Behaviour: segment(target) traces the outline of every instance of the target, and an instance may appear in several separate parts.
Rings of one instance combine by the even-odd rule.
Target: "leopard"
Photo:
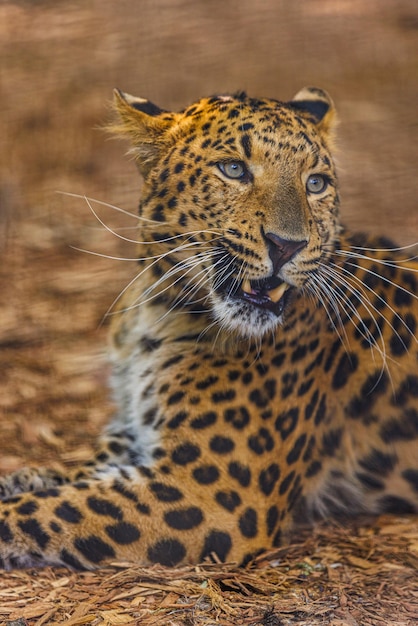
[[[110,335],[111,389],[116,409],[89,462],[62,473],[46,467],[20,469],[0,479],[0,566],[5,569],[52,565],[84,570],[119,562],[176,567],[208,560],[246,565],[266,550],[279,549],[302,523],[384,513],[414,514],[418,512],[418,442],[417,257],[383,237],[352,232],[340,222],[340,191],[334,156],[337,117],[334,103],[324,90],[306,86],[290,101],[251,97],[244,92],[203,97],[179,112],[165,110],[146,99],[115,90],[115,119],[110,130],[130,143],[130,153],[141,174],[142,188],[136,229],[136,267],[113,309]]]

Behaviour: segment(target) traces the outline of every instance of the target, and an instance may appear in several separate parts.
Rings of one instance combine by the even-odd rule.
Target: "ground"
[[[0,404],[1,472],[8,472],[26,464],[68,467],[90,458],[96,434],[113,410],[106,389],[107,367],[105,353],[108,310],[133,273],[132,263],[99,256],[133,258],[133,246],[110,234],[95,218],[86,200],[56,192],[85,195],[135,213],[140,184],[133,164],[123,154],[126,147],[108,139],[100,127],[109,117],[108,104],[113,86],[150,98],[165,108],[182,107],[199,96],[245,88],[252,94],[289,99],[305,84],[327,88],[340,111],[339,157],[344,217],[351,227],[386,233],[404,245],[417,240],[417,130],[418,10],[414,0],[387,1],[332,0],[211,2],[108,0],[57,2],[21,0],[0,5],[0,81],[2,150],[0,156]],[[80,574],[51,569],[0,574],[0,623],[40,624],[244,624],[274,626],[293,624],[345,626],[388,624],[410,626],[418,619],[416,572],[418,565],[418,531],[416,519],[387,517],[345,527],[326,526],[298,535],[293,546],[274,552],[242,571],[231,565],[207,565],[179,570],[145,569],[118,564],[112,569]],[[132,228],[136,220],[96,203],[92,207],[111,228]],[[132,230],[119,230],[120,234],[132,236]]]

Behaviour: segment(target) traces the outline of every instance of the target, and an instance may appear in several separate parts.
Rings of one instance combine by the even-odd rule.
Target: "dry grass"
[[[243,570],[228,564],[206,564],[178,569],[141,568],[122,563],[101,571],[78,574],[49,569],[41,573],[19,572],[7,576],[7,586],[0,588],[0,617],[7,620],[27,620],[34,626],[65,623],[69,626],[93,625],[140,624],[145,626],[168,625],[172,626],[221,624],[225,626],[244,624],[255,626],[283,626],[288,625],[313,626],[325,624],[332,626],[384,626],[389,623],[395,626],[412,626],[418,618],[417,588],[414,584],[418,562],[418,530],[413,520],[382,518],[380,523],[370,526],[333,529],[330,543],[330,528],[305,533],[298,544],[265,555]]]
[[[404,243],[417,239],[417,127],[418,13],[415,1],[303,0],[294,3],[274,0],[230,2],[171,0],[18,1],[0,3],[0,97],[2,103],[0,169],[0,294],[0,435],[2,442],[0,469],[4,473],[26,464],[73,465],[90,457],[94,438],[112,410],[106,394],[105,313],[132,273],[130,264],[78,253],[70,245],[113,256],[132,256],[133,251],[99,227],[85,201],[57,195],[56,189],[90,195],[131,210],[135,207],[139,186],[133,165],[122,158],[123,148],[96,129],[108,116],[106,103],[115,85],[169,107],[181,107],[200,95],[243,88],[254,94],[289,97],[305,83],[326,87],[336,100],[341,116],[340,162],[345,222],[394,236]],[[243,571],[231,565],[206,565],[179,570],[145,569],[121,564],[93,573],[76,574],[54,569],[5,573],[0,576],[0,620],[22,624],[212,624],[369,626],[384,624],[411,626],[418,620],[417,576],[418,534],[416,520],[386,518],[358,527],[324,527],[300,536],[296,545],[268,555]],[[100,215],[115,227],[126,225],[125,218],[101,206]]]

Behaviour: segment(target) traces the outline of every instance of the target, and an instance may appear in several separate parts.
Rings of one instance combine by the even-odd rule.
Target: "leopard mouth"
[[[278,317],[282,315],[287,297],[290,289],[290,285],[274,275],[265,279],[257,280],[244,279],[238,286],[233,281],[229,281],[230,285],[223,285],[223,289],[228,295],[252,305],[260,309],[270,311]]]

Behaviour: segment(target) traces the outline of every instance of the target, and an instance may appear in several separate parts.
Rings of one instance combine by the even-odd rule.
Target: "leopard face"
[[[179,113],[166,112],[146,100],[116,92],[116,108],[121,122],[112,129],[130,138],[133,154],[144,180],[138,220],[138,268],[115,308],[111,332],[112,384],[117,411],[100,440],[97,454],[90,462],[63,475],[46,468],[24,469],[0,480],[0,565],[6,567],[51,564],[87,569],[115,559],[175,565],[213,558],[245,563],[261,551],[280,545],[297,520],[346,514],[418,511],[418,378],[417,374],[418,264],[386,240],[350,234],[340,226],[337,178],[331,154],[334,106],[325,92],[309,87],[288,103],[239,95],[204,98]]]
[[[153,107],[153,133],[161,133],[162,155],[158,150],[143,163],[143,145],[134,148],[145,176],[145,189],[141,216],[155,221],[157,228],[149,233],[160,243],[159,248],[170,253],[170,263],[178,262],[178,271],[171,271],[190,298],[208,305],[219,324],[240,335],[256,337],[275,330],[282,321],[293,289],[310,291],[315,287],[312,278],[326,260],[339,232],[338,218],[339,208],[336,174],[329,147],[332,137],[333,104],[324,91],[305,88],[289,103],[249,98],[244,94],[203,99],[180,114],[170,116]],[[135,116],[142,120],[150,104],[128,96],[119,95],[118,105],[122,116],[131,116],[132,131],[135,142]],[[173,254],[172,243],[175,236],[188,241]]]

